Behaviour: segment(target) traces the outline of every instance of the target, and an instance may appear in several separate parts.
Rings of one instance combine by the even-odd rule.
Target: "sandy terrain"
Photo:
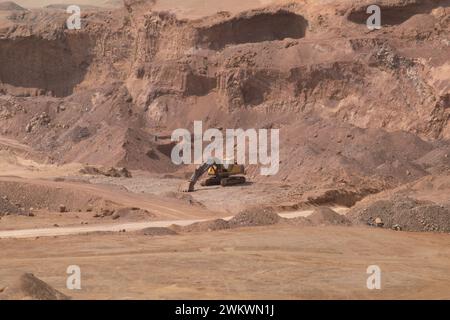
[[[37,213],[35,217],[5,216],[0,221],[0,226],[11,231],[0,231],[0,242],[3,249],[0,255],[0,287],[6,287],[24,272],[30,272],[59,291],[75,299],[182,299],[187,297],[197,299],[358,299],[444,299],[449,299],[450,276],[447,269],[449,262],[449,239],[447,234],[409,233],[361,227],[281,225],[208,232],[182,233],[172,236],[144,236],[140,230],[151,227],[168,227],[173,224],[185,225],[215,217],[227,217],[224,212],[214,214],[197,205],[192,207],[172,201],[165,202],[154,195],[131,192],[104,182],[112,179],[106,177],[101,184],[88,184],[82,180],[77,182],[1,177],[2,182],[22,182],[39,186],[57,186],[62,189],[85,191],[126,204],[149,209],[158,214],[147,221],[112,220],[107,223],[92,218],[92,213]],[[374,263],[382,267],[382,290],[374,292],[365,288],[366,268]],[[72,291],[65,288],[66,268],[70,265],[80,265],[82,272],[82,290]],[[311,215],[312,209],[279,214],[290,219]],[[214,196],[218,191],[205,188],[194,195],[207,192]],[[81,221],[89,221],[89,225],[75,226]],[[344,215],[348,209],[334,208]],[[52,227],[53,222],[60,223],[59,227]],[[173,220],[166,220],[170,217],[178,217]]]
[[[171,236],[151,238],[132,234],[45,238],[25,240],[0,240],[3,249],[0,254],[0,287],[23,272],[31,272],[65,294],[77,298],[100,299],[213,299],[271,299],[354,299],[358,298],[371,299],[449,299],[450,276],[448,272],[449,258],[449,235],[409,234],[380,230],[368,230],[364,228],[321,227],[269,227],[265,228],[253,228],[192,235]],[[82,274],[82,291],[65,290],[66,270],[69,265],[80,265]],[[367,266],[378,264],[382,271],[382,290],[371,291],[366,288]]]
[[[382,30],[368,31],[366,5],[357,0],[295,1],[273,0],[220,1],[192,0],[0,1],[0,299],[206,299],[450,299],[450,41],[450,0],[381,0]],[[204,129],[280,129],[278,173],[269,177],[259,174],[263,164],[245,165],[247,183],[231,187],[195,185],[194,192],[184,193],[178,189],[194,173],[195,165],[176,165],[172,160],[172,131],[182,128],[189,130],[201,119]],[[71,3],[83,6],[80,30],[66,28],[67,13],[60,9]],[[66,289],[67,266],[79,265],[82,272],[82,291]],[[382,270],[382,290],[368,290],[366,267],[377,264]]]

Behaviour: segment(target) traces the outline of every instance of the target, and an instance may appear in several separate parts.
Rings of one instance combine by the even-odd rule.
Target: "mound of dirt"
[[[422,201],[400,196],[395,196],[388,200],[379,200],[350,210],[347,216],[353,223],[358,224],[376,225],[376,220],[381,221],[381,225],[385,228],[395,228],[399,230],[410,231],[419,231],[450,232],[450,206],[446,205],[439,205],[429,201]]]
[[[123,167],[124,168],[116,168],[114,167],[104,168],[92,166],[86,166],[79,170],[80,174],[93,175],[103,175],[109,177],[114,177],[118,178],[119,177],[130,178],[133,176],[132,175],[128,169]]]
[[[173,235],[177,235],[177,232],[169,228],[159,227],[150,227],[152,228],[147,228],[141,231],[140,233],[146,236],[162,236]]]
[[[179,232],[207,232],[223,230],[230,229],[230,225],[229,222],[222,219],[217,219],[215,220],[195,223],[187,226],[182,227],[175,225],[171,226],[171,230],[172,229]]]
[[[248,209],[243,211],[239,213],[230,220],[229,224],[231,228],[241,227],[256,226],[261,226],[272,225],[276,224],[280,221],[281,217],[275,213],[273,209],[267,208],[254,208]]]
[[[308,218],[302,217],[290,219],[282,218],[271,208],[258,207],[243,210],[228,221],[221,219],[195,223],[184,227],[176,225],[171,226],[172,229],[178,232],[205,232],[230,229],[236,228],[249,227],[266,226],[278,224],[299,225],[305,226],[326,225],[349,225],[352,223],[344,216],[340,215],[332,210],[325,207],[321,207],[315,210],[313,214]]]
[[[272,208],[256,207],[242,211],[228,221],[221,219],[207,221],[195,223],[187,226],[172,225],[170,228],[178,232],[206,232],[230,229],[246,227],[266,226],[273,225],[280,223],[295,224],[301,224],[290,221],[295,219],[282,219]],[[307,225],[312,224],[309,220],[302,218]]]
[[[156,217],[156,215],[155,214],[144,209],[132,207],[123,207],[125,208],[113,209],[105,209],[103,213],[97,214],[100,217],[104,217],[109,216],[113,219],[115,220],[121,218],[119,219],[136,220],[147,220]]]
[[[339,214],[333,210],[327,207],[320,207],[316,209],[315,209],[313,213],[307,218],[310,222],[311,220],[312,225],[350,225],[351,223],[349,219],[344,216]]]
[[[53,288],[49,285],[43,281],[39,279],[30,273],[24,273],[10,286],[6,287],[0,295],[0,300],[68,300],[71,298]]]

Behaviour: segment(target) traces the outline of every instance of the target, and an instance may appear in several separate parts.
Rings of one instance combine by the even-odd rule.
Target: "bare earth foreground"
[[[82,7],[82,29],[67,31],[65,6],[73,1],[28,0],[0,1],[0,299],[450,299],[450,0],[379,0],[384,20],[381,30],[369,31],[366,25],[366,4],[353,0],[225,0],[212,7],[203,0],[115,0],[75,1]],[[190,128],[201,119],[205,128],[280,129],[280,170],[276,176],[260,176],[260,165],[246,166],[246,184],[230,187],[196,185],[195,192],[184,194],[177,189],[192,173],[194,166],[175,166],[171,159],[173,129]],[[68,266],[81,267],[81,290],[67,289]],[[368,290],[368,266],[378,266],[381,271],[381,290]]]
[[[66,188],[75,194],[74,204],[82,205],[83,191],[96,196],[112,199],[121,204],[131,201],[136,206],[151,210],[152,216],[126,215],[113,220],[109,217],[93,218],[97,207],[93,206],[93,212],[83,212],[70,208],[73,212],[57,213],[33,209],[35,217],[8,215],[0,219],[0,290],[7,288],[22,274],[30,272],[57,290],[75,299],[306,299],[407,299],[450,299],[450,274],[447,269],[450,264],[450,237],[446,234],[397,232],[375,228],[338,226],[312,226],[290,223],[213,231],[208,229],[192,232],[144,234],[141,230],[150,227],[167,227],[172,224],[185,225],[198,221],[223,217],[229,220],[230,213],[209,211],[200,205],[174,199],[168,201],[150,194],[134,193],[111,185],[49,180],[53,171],[69,173],[65,168],[41,169],[34,167],[33,173],[42,179],[29,179],[1,177],[0,184],[19,182],[21,187],[32,184],[35,196],[40,188],[56,186],[60,192]],[[366,286],[367,276],[366,271],[369,265],[378,265],[382,271],[382,289],[370,291]],[[66,286],[67,276],[66,271],[69,265],[77,265],[81,268],[82,290],[68,290]],[[216,199],[217,190],[202,189],[194,194],[208,204]],[[303,210],[279,214],[291,220],[296,217],[309,216],[313,210]],[[30,167],[16,167],[15,172],[19,175],[27,174]],[[119,181],[139,185],[139,177]],[[170,180],[153,178],[150,182],[161,181],[170,185]],[[345,213],[349,209],[333,208],[338,212]],[[227,192],[242,192],[231,187]],[[46,194],[48,199],[59,196]]]
[[[1,240],[2,249],[0,255],[0,286],[22,273],[31,271],[56,289],[76,299],[215,299],[219,298],[238,299],[354,299],[358,298],[371,299],[449,299],[450,276],[448,270],[450,263],[450,240],[448,235],[405,233],[359,228],[327,227],[278,227],[252,228],[201,234],[158,237],[150,239],[144,235],[112,234],[19,240]],[[65,272],[68,265],[80,265],[82,272],[82,290],[72,291],[65,289],[67,276]],[[366,288],[367,267],[373,264],[379,265],[382,271],[382,289],[370,291]]]

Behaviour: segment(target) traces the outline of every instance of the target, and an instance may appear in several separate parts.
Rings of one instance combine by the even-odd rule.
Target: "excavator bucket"
[[[187,192],[192,192],[194,191],[194,187],[193,183],[189,181],[189,182],[182,183],[179,187],[179,191],[182,192],[189,193]]]

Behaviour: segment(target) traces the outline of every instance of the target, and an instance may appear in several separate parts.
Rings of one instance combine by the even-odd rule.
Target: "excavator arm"
[[[195,171],[188,182],[180,186],[180,191],[183,192],[193,192],[194,190],[195,185],[198,181],[209,169],[215,165],[216,165],[216,161],[208,161],[199,166]]]

